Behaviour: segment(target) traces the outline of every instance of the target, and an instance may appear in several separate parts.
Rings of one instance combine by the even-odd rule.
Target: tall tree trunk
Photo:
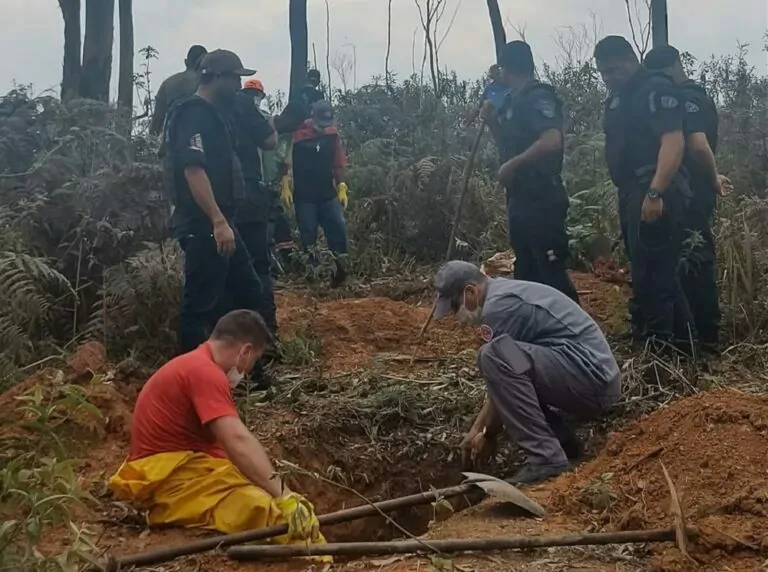
[[[131,133],[131,121],[133,112],[134,78],[134,31],[132,9],[132,0],[119,0],[119,30],[120,40],[119,63],[118,104],[122,122],[126,130],[126,136]]]
[[[498,1],[499,0],[487,0],[487,4],[492,28],[495,46],[495,50],[498,57],[507,41]]]
[[[85,98],[108,101],[112,67],[112,55],[114,36],[114,0],[86,0],[85,34],[83,48],[83,59],[80,95]]]
[[[651,17],[652,43],[653,47],[664,46],[668,44],[668,27],[667,4],[667,0],[651,0],[650,7]]]
[[[64,22],[64,47],[63,70],[61,88],[61,100],[67,100],[78,97],[80,87],[81,65],[81,0],[58,0]]]
[[[302,89],[306,83],[308,53],[307,0],[289,0],[289,29],[291,49],[290,85],[289,94],[289,101],[294,101],[300,98]]]

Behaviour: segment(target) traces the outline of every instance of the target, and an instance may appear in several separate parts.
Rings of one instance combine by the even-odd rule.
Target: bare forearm
[[[478,414],[470,431],[476,433],[481,432],[486,426],[491,433],[495,433],[500,432],[503,426],[498,411],[490,398],[487,396],[482,408]]]
[[[657,160],[657,165],[655,173],[651,183],[651,188],[663,193],[671,183],[679,168],[684,154],[684,139],[682,133],[668,134],[663,137]]]
[[[534,163],[543,158],[553,154],[559,152],[562,147],[562,135],[558,132],[546,132],[538,140],[525,151],[513,159],[518,169],[521,166]]]
[[[245,433],[232,440],[230,445],[225,447],[226,451],[229,458],[247,479],[275,498],[279,497],[284,493],[281,480],[275,473],[274,468],[265,450],[256,437],[249,433]]]
[[[712,184],[717,184],[717,174],[718,176],[716,161],[712,151],[706,140],[702,141],[698,140],[696,141],[690,141],[689,146],[691,154],[694,159],[704,170],[708,178]]]
[[[223,221],[224,217],[215,200],[210,181],[204,169],[200,167],[187,167],[185,170],[185,176],[189,185],[190,191],[196,203],[206,215],[213,224]]]

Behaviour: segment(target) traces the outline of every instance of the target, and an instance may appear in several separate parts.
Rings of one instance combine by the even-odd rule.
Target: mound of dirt
[[[382,297],[351,298],[319,301],[304,293],[285,291],[277,293],[278,316],[282,339],[288,339],[293,335],[302,335],[322,341],[323,369],[333,374],[349,372],[367,365],[379,354],[394,354],[410,357],[415,351],[417,356],[440,358],[451,356],[466,350],[478,349],[482,341],[476,329],[462,325],[451,318],[437,322],[433,321],[423,338],[417,343],[419,333],[430,312],[430,303],[415,305]],[[595,275],[573,272],[571,277],[580,295],[582,307],[595,319],[606,332],[614,332],[623,329],[627,293],[625,288],[605,281]]]
[[[566,514],[586,515],[613,530],[669,527],[672,521],[668,513],[670,494],[660,463],[665,465],[682,499],[683,509],[690,523],[700,527],[701,537],[693,546],[693,557],[703,564],[719,565],[720,560],[749,549],[768,550],[768,398],[726,391],[702,394],[676,401],[617,432],[611,436],[602,454],[573,473],[563,477],[546,488],[551,494],[551,505]],[[675,570],[684,564],[675,550],[658,554],[657,565],[666,570]]]
[[[419,333],[430,312],[430,308],[416,306],[382,297],[332,300],[312,304],[307,297],[282,293],[278,297],[278,309],[282,332],[287,332],[287,336],[297,332],[322,341],[324,369],[332,373],[348,372],[364,366],[379,354],[396,354],[402,356],[411,356],[415,349],[418,356],[446,357],[468,349],[478,349],[482,339],[474,328],[464,326],[451,319],[432,323],[421,341],[417,343]]]
[[[504,505],[491,500],[436,525],[429,533],[429,539],[474,538],[664,528],[673,527],[673,517],[669,514],[670,492],[660,464],[666,467],[679,495],[688,524],[698,527],[701,536],[690,546],[691,556],[699,563],[699,569],[746,571],[763,569],[768,549],[768,397],[748,395],[732,391],[718,391],[680,399],[612,434],[602,453],[573,472],[526,492],[549,510],[550,515],[540,520],[518,518],[506,511]],[[500,572],[508,570],[570,570],[574,569],[639,571],[649,569],[672,572],[697,568],[693,563],[687,562],[671,542],[650,547],[573,549],[543,550],[501,554],[492,558],[460,557],[456,562],[478,572]],[[417,571],[417,559],[407,559],[406,563],[384,568],[387,572]]]

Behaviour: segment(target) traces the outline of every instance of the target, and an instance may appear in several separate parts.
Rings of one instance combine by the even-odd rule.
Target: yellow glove
[[[284,175],[281,181],[281,197],[282,201],[287,208],[291,208],[293,204],[293,193],[292,193],[290,177],[288,175]]]
[[[275,503],[280,511],[288,526],[288,534],[289,542],[297,540],[309,541],[313,543],[324,542],[324,538],[320,535],[319,522],[315,514],[313,505],[304,497],[297,493],[290,493],[281,497],[275,499]]]
[[[348,205],[348,186],[342,182],[337,187],[337,195],[339,200],[344,208],[345,210]]]

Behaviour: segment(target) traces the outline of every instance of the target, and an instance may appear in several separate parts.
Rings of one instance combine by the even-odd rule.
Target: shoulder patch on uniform
[[[610,110],[614,110],[620,106],[621,100],[620,96],[616,95],[616,96],[612,97],[609,103],[609,108]]]
[[[674,109],[678,107],[679,103],[678,99],[674,96],[668,95],[663,95],[660,99],[661,106],[665,109]]]
[[[189,149],[197,151],[204,152],[204,148],[202,138],[200,134],[195,134],[190,140],[189,145]]]
[[[551,119],[555,117],[556,111],[556,107],[555,102],[548,98],[540,98],[534,103],[534,108],[538,111],[546,118]]]
[[[493,331],[489,325],[483,324],[480,328],[480,332],[482,340],[487,343],[493,338]]]
[[[688,113],[698,113],[700,110],[699,106],[695,103],[691,101],[689,101],[685,103],[685,111]]]

